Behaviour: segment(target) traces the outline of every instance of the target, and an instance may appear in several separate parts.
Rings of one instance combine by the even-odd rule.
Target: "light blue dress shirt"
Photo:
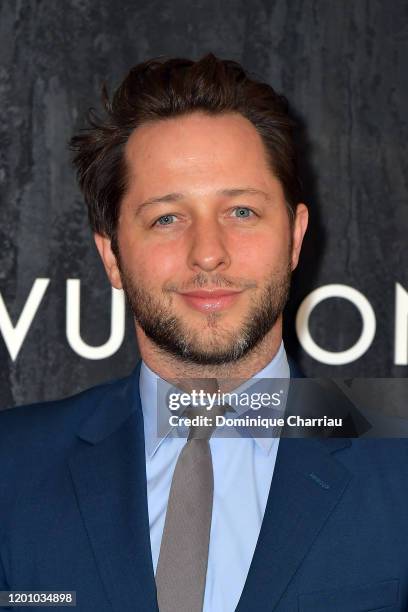
[[[213,465],[214,481],[213,509],[203,612],[233,612],[238,604],[248,573],[261,527],[273,474],[279,442],[279,438],[233,438],[213,437],[210,441]],[[172,477],[179,453],[186,442],[185,438],[171,437],[157,438],[157,376],[143,361],[140,373],[140,392],[144,421],[148,507],[151,545],[154,571],[156,571]],[[289,378],[290,372],[283,341],[272,361],[254,378]]]

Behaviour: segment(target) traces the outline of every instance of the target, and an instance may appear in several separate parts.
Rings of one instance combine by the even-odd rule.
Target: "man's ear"
[[[293,238],[291,258],[291,267],[292,271],[297,267],[302,244],[305,233],[307,228],[308,222],[308,210],[305,204],[299,203],[296,208],[295,217],[292,230],[293,232]]]
[[[112,250],[111,243],[111,239],[98,233],[94,233],[94,240],[106,271],[107,275],[112,286],[117,289],[123,289],[117,259]]]

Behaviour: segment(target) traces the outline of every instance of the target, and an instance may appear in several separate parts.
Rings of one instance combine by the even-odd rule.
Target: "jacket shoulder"
[[[15,446],[28,445],[36,440],[39,442],[58,434],[59,445],[63,438],[71,436],[81,424],[90,415],[101,400],[120,391],[130,377],[126,377],[118,380],[111,381],[92,387],[81,392],[63,399],[17,406],[0,411],[0,453],[8,448],[15,448]]]

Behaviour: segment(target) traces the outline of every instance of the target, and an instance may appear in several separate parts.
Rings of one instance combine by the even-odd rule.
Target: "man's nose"
[[[226,269],[230,266],[231,261],[226,242],[225,228],[221,227],[217,220],[208,218],[195,222],[191,232],[189,253],[188,258],[188,264],[190,268],[196,271],[200,269],[208,272],[213,270]]]

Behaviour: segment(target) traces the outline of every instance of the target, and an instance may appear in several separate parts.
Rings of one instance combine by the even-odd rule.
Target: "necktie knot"
[[[189,430],[188,441],[195,439],[200,439],[209,440],[211,437],[217,426],[217,416],[223,416],[228,411],[232,410],[228,405],[214,405],[210,407],[204,406],[188,406],[183,414],[192,420]]]

